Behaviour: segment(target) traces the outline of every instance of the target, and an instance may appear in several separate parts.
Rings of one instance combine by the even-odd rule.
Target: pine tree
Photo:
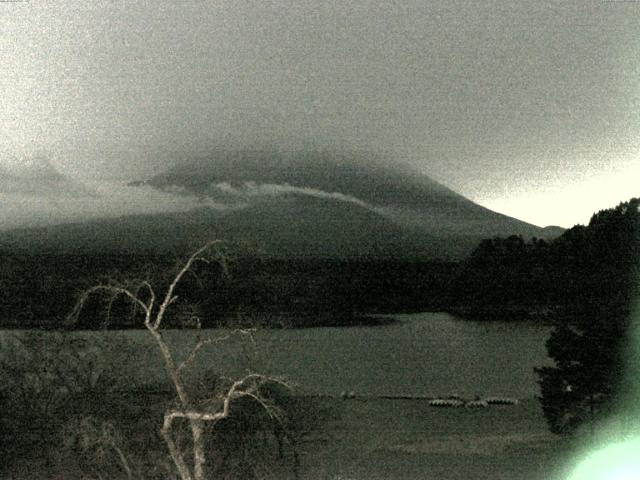
[[[597,419],[610,412],[614,399],[623,388],[624,354],[633,303],[638,295],[638,263],[640,259],[640,199],[633,199],[614,208],[596,213],[587,227],[574,227],[554,243],[555,249],[562,254],[557,256],[562,279],[569,284],[565,293],[571,293],[571,306],[557,322],[547,343],[547,349],[556,366],[537,368],[541,390],[540,400],[551,431],[558,433],[574,432],[579,426]]]

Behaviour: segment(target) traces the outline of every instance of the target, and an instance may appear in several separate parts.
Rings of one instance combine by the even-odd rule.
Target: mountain
[[[179,189],[205,197],[230,200],[236,198],[276,196],[293,192],[327,199],[332,198],[353,203],[382,215],[400,225],[420,228],[436,236],[487,236],[517,234],[542,237],[559,235],[563,232],[555,227],[549,230],[494,212],[471,201],[427,176],[407,167],[398,166],[394,161],[386,162],[384,158],[365,153],[321,151],[286,152],[266,151],[220,151],[194,161],[183,163],[142,183],[161,189]]]
[[[284,198],[270,199],[222,217],[216,226],[222,238],[238,239],[248,246],[268,254],[280,256],[345,257],[375,256],[394,257],[443,257],[456,256],[462,252],[458,249],[447,248],[440,238],[416,229],[404,227],[375,212],[350,202],[319,198],[306,195],[292,194]]]
[[[134,215],[39,227],[15,229],[0,233],[0,246],[14,250],[72,254],[80,253],[124,251],[128,252],[181,254],[194,248],[208,239],[219,238],[248,252],[262,255],[289,258],[313,257],[354,258],[363,256],[409,258],[459,258],[469,252],[480,239],[474,237],[451,239],[430,235],[421,230],[396,224],[383,216],[349,203],[290,194],[287,198],[265,200],[251,206],[223,212],[208,207],[184,213],[174,213],[147,215]]]
[[[55,196],[63,196],[87,194],[91,193],[85,186],[60,173],[46,157],[36,156],[21,159],[9,158],[2,158],[0,165],[0,194],[23,195],[43,194]]]
[[[558,226],[554,225],[550,225],[543,228],[539,238],[547,239],[551,239],[556,238],[562,235],[566,230],[565,228]]]
[[[492,211],[476,204],[426,176],[407,168],[387,167],[382,159],[365,154],[318,151],[281,152],[273,151],[219,151],[196,160],[180,162],[177,166],[144,181],[130,183],[129,189],[151,189],[180,198],[198,198],[202,207],[182,213],[127,216],[6,232],[0,235],[0,243],[29,248],[74,252],[99,249],[108,250],[151,251],[180,250],[209,238],[221,238],[231,243],[241,243],[253,251],[280,257],[325,257],[338,258],[372,256],[403,258],[431,258],[456,259],[468,254],[482,238],[513,235],[545,237],[549,234],[544,229]]]

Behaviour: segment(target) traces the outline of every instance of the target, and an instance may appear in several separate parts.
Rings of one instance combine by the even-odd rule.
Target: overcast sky
[[[119,180],[150,176],[174,161],[217,147],[248,148],[331,145],[387,152],[389,161],[404,161],[478,203],[539,225],[585,223],[593,211],[640,194],[640,1],[412,1],[228,0],[120,1],[33,0],[26,2],[0,2],[0,164],[36,155],[48,156],[61,171],[90,181]]]

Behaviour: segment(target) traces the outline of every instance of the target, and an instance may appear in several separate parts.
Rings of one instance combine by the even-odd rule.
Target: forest
[[[234,253],[231,247],[224,252],[224,267],[201,268],[184,280],[180,295],[183,306],[207,328],[241,321],[268,327],[300,327],[375,323],[375,314],[429,311],[447,311],[466,318],[499,320],[522,319],[550,322],[559,317],[604,311],[628,309],[632,296],[638,256],[638,198],[595,214],[587,226],[577,225],[552,240],[516,237],[484,239],[466,260],[459,262],[412,260],[398,257],[326,258],[276,258]],[[98,282],[143,279],[162,282],[176,264],[176,258],[150,252],[142,255],[124,251],[86,252],[76,255],[51,252],[18,252],[0,247],[3,300],[0,306],[0,325],[11,328],[55,328],[69,326],[66,318],[80,291]],[[140,323],[126,315],[113,315],[106,320],[102,306],[95,305],[73,327],[82,329],[139,327]],[[186,326],[181,318],[171,318],[167,324],[177,327]],[[111,307],[127,308],[124,300]]]
[[[199,318],[203,327],[213,327],[227,324],[241,318],[246,322],[267,327],[305,327],[323,325],[361,324],[374,321],[368,314],[442,310],[447,296],[447,286],[455,268],[453,263],[370,258],[341,260],[316,258],[302,259],[263,258],[250,256],[235,258],[226,255],[224,273],[220,266],[200,268],[184,280],[180,293],[181,301],[193,315]],[[144,279],[162,282],[176,263],[176,259],[154,254],[141,255],[124,252],[86,253],[79,255],[61,255],[50,253],[17,254],[4,251],[2,255],[2,288],[5,293],[0,309],[1,326],[12,328],[55,328],[68,326],[66,318],[79,293],[97,282]],[[91,307],[72,327],[84,329],[140,327],[140,323],[126,315],[112,315],[108,322],[100,305],[95,305],[95,311]],[[186,326],[175,317],[167,321],[174,327]],[[114,305],[115,311],[126,306],[125,300]]]
[[[521,318],[528,316],[546,318],[595,312],[628,309],[636,292],[635,285],[640,248],[638,234],[639,224],[638,199],[632,199],[613,208],[594,213],[588,225],[577,225],[567,230],[559,237],[550,241],[535,238],[528,241],[516,236],[483,240],[470,257],[459,265],[449,292],[455,310],[476,318],[512,315]]]

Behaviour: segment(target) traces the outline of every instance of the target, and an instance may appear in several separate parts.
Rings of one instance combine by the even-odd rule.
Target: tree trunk
[[[205,480],[205,466],[206,460],[203,435],[204,431],[204,422],[200,420],[191,420],[191,426],[193,442],[194,466],[194,480]]]

